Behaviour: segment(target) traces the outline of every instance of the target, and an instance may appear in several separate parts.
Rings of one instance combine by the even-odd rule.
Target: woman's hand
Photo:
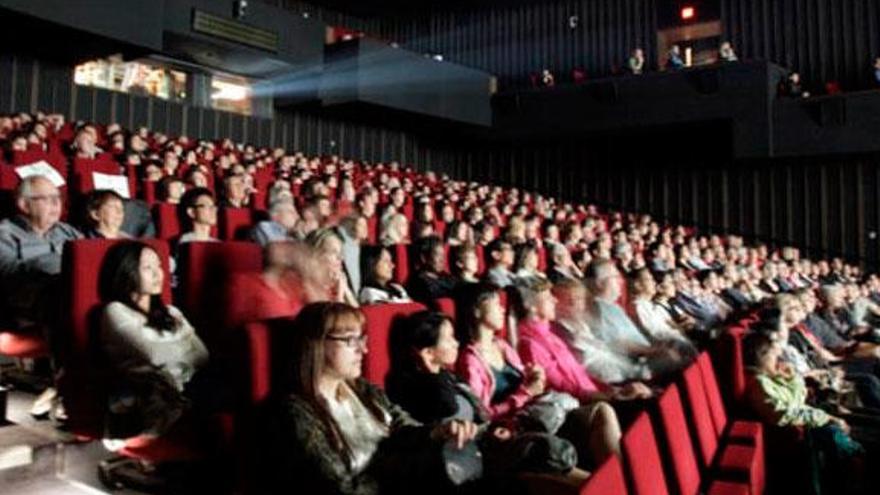
[[[540,365],[530,364],[526,366],[523,386],[530,395],[534,397],[543,394],[546,388],[546,374],[544,370]]]
[[[651,397],[654,395],[652,390],[648,386],[641,382],[631,382],[619,388],[618,396],[622,399],[626,400],[637,399],[646,399]]]
[[[436,426],[432,432],[432,438],[443,441],[450,440],[454,440],[457,448],[460,449],[469,441],[474,439],[478,429],[475,423],[470,421],[456,420],[450,420],[442,423]]]

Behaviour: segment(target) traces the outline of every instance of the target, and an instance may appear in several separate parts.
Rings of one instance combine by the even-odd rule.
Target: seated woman
[[[783,351],[782,344],[766,333],[755,332],[746,336],[743,343],[743,359],[749,373],[746,395],[752,410],[766,423],[781,427],[801,427],[811,443],[810,453],[813,457],[811,477],[829,489],[832,485],[841,489],[841,484],[854,484],[854,460],[862,455],[864,448],[850,437],[850,427],[845,420],[807,404],[807,389],[803,378],[778,361]]]
[[[310,232],[305,239],[306,243],[314,249],[328,274],[330,281],[327,297],[321,300],[340,301],[357,308],[359,302],[352,292],[348,278],[343,266],[342,252],[343,246],[343,241],[339,234],[330,228],[320,228]]]
[[[216,238],[212,236],[212,230],[217,224],[217,207],[212,193],[206,188],[195,187],[184,194],[178,206],[178,215],[183,233],[178,239],[178,244],[197,241],[216,242]]]
[[[200,387],[203,381],[193,380],[197,373],[206,367],[209,356],[207,350],[179,309],[162,303],[164,273],[158,253],[145,243],[128,241],[111,247],[102,266],[99,287],[102,301],[106,304],[101,318],[100,333],[101,350],[113,369],[107,429],[108,438],[119,439],[141,436],[152,438],[166,433],[190,407],[190,399],[198,406],[211,394]]]
[[[479,445],[489,471],[488,476],[505,476],[521,472],[535,472],[556,475],[561,482],[569,482],[574,493],[586,477],[587,473],[564,461],[566,453],[574,452],[574,447],[566,441],[551,435],[518,435],[521,429],[514,424],[489,423],[489,413],[467,385],[450,372],[456,363],[459,345],[454,335],[453,321],[443,313],[424,311],[415,314],[395,325],[390,336],[391,368],[386,378],[386,389],[390,398],[409,411],[417,420],[427,423],[435,423],[454,418],[482,424]],[[532,455],[529,449],[537,444],[551,447],[545,455]]]
[[[513,269],[515,276],[518,281],[528,281],[534,279],[546,279],[546,275],[538,269],[539,265],[539,252],[536,244],[530,242],[526,242],[515,247],[514,265]]]
[[[460,313],[459,340],[465,344],[457,365],[457,372],[469,385],[493,421],[509,420],[532,403],[538,401],[547,388],[545,371],[540,364],[531,362],[525,366],[516,351],[499,336],[504,326],[504,313],[497,290],[493,285],[476,286],[466,299],[471,304],[464,304]],[[558,434],[573,441],[578,450],[579,466],[584,467],[600,464],[608,455],[619,453],[620,427],[614,410],[605,402],[595,402],[569,412]]]
[[[390,246],[400,244],[409,244],[409,223],[407,217],[401,213],[391,213],[382,216],[381,221],[379,237],[379,243],[385,246]]]
[[[475,436],[477,427],[469,421],[456,420],[444,421],[432,427],[425,427],[388,398],[382,390],[361,378],[362,362],[366,347],[363,316],[356,308],[340,303],[325,302],[305,306],[292,323],[290,354],[291,367],[285,386],[280,388],[277,398],[280,429],[271,440],[278,446],[278,468],[272,474],[280,478],[275,486],[295,487],[303,493],[319,495],[362,495],[424,492],[446,485],[440,456],[441,444],[449,441],[460,449]]]
[[[411,301],[405,289],[398,284],[392,282],[394,265],[391,255],[387,248],[383,246],[364,246],[361,251],[362,267],[361,272],[364,277],[363,286],[360,291],[358,300],[362,304],[391,303],[403,303]]]
[[[89,195],[87,203],[87,219],[89,226],[84,232],[86,238],[122,239],[131,238],[128,234],[121,230],[125,215],[123,198],[113,190],[94,190]]]
[[[556,315],[556,301],[551,292],[552,285],[545,281],[537,281],[527,286],[519,287],[517,295],[514,299],[516,312],[519,319],[518,330],[518,350],[523,361],[541,366],[545,370],[549,389],[571,394],[586,403],[598,400],[626,400],[647,398],[653,395],[651,389],[641,382],[633,381],[618,387],[595,382],[587,373],[583,366],[578,362],[565,343],[552,329]]]
[[[264,249],[263,268],[261,272],[245,272],[233,274],[231,281],[228,285],[226,299],[226,322],[230,328],[237,328],[245,323],[275,318],[294,317],[305,304],[326,300],[331,280],[318,255],[313,249],[299,241],[270,242]]]

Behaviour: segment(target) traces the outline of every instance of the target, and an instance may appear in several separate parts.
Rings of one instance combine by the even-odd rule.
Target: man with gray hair
[[[60,221],[62,210],[62,197],[57,187],[47,177],[36,175],[22,179],[15,192],[16,215],[0,222],[0,320],[0,324],[22,334],[43,334],[53,349],[52,329],[58,322],[58,283],[61,267],[63,245],[68,241],[82,238],[82,234],[71,226]],[[38,417],[50,411],[56,394],[54,388],[49,387],[36,399],[30,413]]]
[[[593,331],[595,336],[620,352],[635,357],[644,357],[644,362],[656,377],[681,368],[686,359],[672,347],[656,344],[638,328],[617,302],[621,294],[623,281],[620,273],[612,261],[605,259],[594,260],[587,268],[586,281],[592,300],[587,306],[586,315],[586,323]]]
[[[264,247],[271,242],[290,240],[294,238],[294,232],[300,217],[294,204],[292,196],[286,195],[279,195],[269,204],[269,220],[265,220],[258,223],[253,229],[251,233],[252,239],[259,244]]]
[[[82,234],[70,225],[60,221],[62,210],[62,198],[58,189],[50,180],[42,176],[31,176],[22,180],[15,192],[16,215],[0,222],[0,295],[2,299],[4,324],[20,329],[35,325],[48,323],[51,319],[48,303],[52,301],[50,288],[54,285],[61,270],[61,256],[64,243],[70,240],[82,238]]]

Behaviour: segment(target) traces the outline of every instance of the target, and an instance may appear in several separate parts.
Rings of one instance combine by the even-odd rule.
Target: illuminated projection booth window
[[[75,83],[79,85],[90,86],[144,96],[151,96],[173,101],[180,101],[186,99],[186,73],[141,61],[123,61],[121,57],[115,56],[104,59],[92,60],[76,66],[74,77]]]

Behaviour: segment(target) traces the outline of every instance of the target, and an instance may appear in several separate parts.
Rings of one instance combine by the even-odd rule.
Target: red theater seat
[[[394,281],[402,285],[408,281],[409,275],[409,245],[403,244],[397,244],[388,248],[394,259]]]
[[[686,369],[683,375],[683,381],[691,416],[691,424],[694,430],[701,464],[704,468],[709,469],[719,477],[748,482],[750,493],[756,495],[763,494],[765,478],[763,459],[754,446],[747,445],[725,444],[716,432],[707,400],[699,365],[695,362]]]
[[[181,235],[181,228],[177,211],[177,205],[166,203],[157,203],[152,205],[152,214],[156,228],[156,237],[163,240],[169,240]]]
[[[627,495],[627,489],[623,472],[620,460],[617,456],[611,456],[591,475],[579,491],[579,495]]]
[[[656,445],[654,433],[648,415],[642,411],[624,434],[621,441],[621,448],[629,477],[632,495],[665,495],[669,493],[663,472],[660,455]]]
[[[456,312],[455,303],[452,298],[438,298],[435,302],[437,309],[441,312],[446,315],[454,321],[455,321],[456,317]]]
[[[713,366],[708,354],[704,352],[698,356],[697,362],[701,372],[706,393],[707,400],[717,435],[725,437],[732,442],[755,446],[759,456],[764,457],[763,427],[760,422],[740,420],[729,421],[716,378]]]
[[[68,420],[66,426],[74,434],[90,438],[101,438],[104,430],[105,385],[106,371],[98,365],[101,361],[96,354],[95,325],[101,305],[98,289],[99,275],[107,251],[119,241],[96,239],[71,241],[64,245],[62,268],[63,293],[66,300],[62,301],[64,320],[68,325],[61,358],[66,370],[59,381],[60,394],[63,398]],[[168,273],[169,248],[162,240],[148,240],[149,244],[160,254],[166,274],[163,298],[166,303],[171,303],[170,280]]]
[[[253,219],[253,213],[251,209],[247,208],[221,208],[219,212],[219,238],[226,241],[246,238],[252,225]]]
[[[180,284],[177,295],[179,305],[209,347],[217,343],[218,334],[225,326],[223,306],[226,295],[225,288],[233,274],[239,272],[258,272],[262,267],[262,250],[259,245],[251,242],[226,241],[224,242],[191,242],[180,245],[178,273]]]
[[[424,305],[417,303],[408,303],[404,304],[381,304],[366,306],[361,309],[366,319],[366,333],[368,337],[367,353],[364,357],[363,368],[363,378],[383,388],[385,377],[390,367],[388,344],[389,334],[393,323],[397,318],[404,317],[426,309]]]

